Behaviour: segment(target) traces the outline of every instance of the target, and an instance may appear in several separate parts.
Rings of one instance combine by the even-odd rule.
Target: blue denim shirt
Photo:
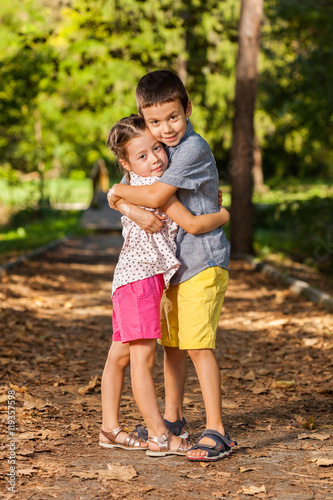
[[[169,167],[158,181],[177,187],[177,196],[181,203],[194,215],[206,214],[219,211],[218,196],[219,180],[215,160],[208,144],[199,134],[195,133],[189,120],[186,131],[178,145],[166,147],[169,159]],[[216,266],[228,269],[230,258],[230,245],[221,226],[211,232],[198,235],[191,235],[179,227],[176,241],[177,245],[177,257],[182,264],[170,282],[176,284],[186,281],[197,274],[209,267]]]

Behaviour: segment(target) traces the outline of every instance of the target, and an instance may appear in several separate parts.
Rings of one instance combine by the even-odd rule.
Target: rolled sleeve
[[[202,144],[198,144],[194,141],[189,140],[175,151],[171,157],[169,166],[167,170],[158,181],[178,188],[187,189],[196,192],[204,182],[207,182],[207,172],[202,166],[213,161],[215,161],[209,148],[202,147]]]

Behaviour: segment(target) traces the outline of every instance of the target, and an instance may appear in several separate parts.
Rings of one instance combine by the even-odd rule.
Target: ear
[[[119,159],[119,161],[123,168],[127,170],[127,171],[131,171],[130,165],[124,160],[123,159]]]
[[[190,117],[192,113],[192,104],[190,100],[189,99],[187,106],[186,111],[185,115],[186,113],[186,117]]]

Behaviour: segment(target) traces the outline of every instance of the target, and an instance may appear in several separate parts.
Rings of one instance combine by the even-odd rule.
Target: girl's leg
[[[123,386],[126,367],[129,365],[130,359],[130,354],[129,345],[118,341],[113,341],[109,351],[102,377],[101,387],[102,397],[102,428],[105,432],[109,432],[119,426],[119,414],[120,404]],[[116,441],[122,443],[127,434],[128,433],[122,432],[117,436]],[[107,438],[100,433],[100,441],[107,442]]]
[[[147,339],[145,340],[138,340],[130,342],[131,377],[132,383],[132,389],[136,402],[146,424],[149,436],[160,436],[165,433],[167,429],[163,421],[158,404],[152,373],[154,363],[156,339]],[[177,449],[181,442],[181,438],[173,436],[170,440],[170,449]],[[158,446],[154,443],[149,443],[150,450],[157,450]]]

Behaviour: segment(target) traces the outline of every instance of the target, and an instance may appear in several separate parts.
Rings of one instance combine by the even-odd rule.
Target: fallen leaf
[[[252,486],[242,486],[242,490],[239,492],[248,495],[253,495],[261,493],[266,493],[266,489],[264,485],[260,487],[254,486],[250,485]]]
[[[304,434],[299,434],[298,437],[299,440],[307,439],[311,439],[323,441],[328,439],[330,438],[330,434],[324,434],[316,433],[310,434],[302,433]]]
[[[0,362],[2,365],[6,365],[10,363],[12,360],[10,358],[0,357]]]
[[[102,472],[104,477],[104,472],[107,473],[106,477],[110,479],[114,479],[119,480],[126,481],[130,480],[138,475],[137,472],[133,466],[127,466],[119,465],[107,464],[108,469],[107,471],[99,471],[99,476]]]
[[[9,384],[11,388],[12,389],[16,392],[26,392],[28,390],[26,386],[24,386],[20,387],[11,383],[9,383]]]
[[[100,386],[101,380],[99,376],[97,375],[93,376],[92,375],[91,379],[87,385],[78,389],[78,393],[82,395],[84,395],[93,390],[96,386]]]
[[[222,402],[222,407],[225,408],[231,409],[235,409],[239,408],[239,404],[233,401],[223,399]]]
[[[272,425],[270,424],[265,427],[263,426],[258,426],[253,430],[258,431],[271,431]]]
[[[320,458],[312,460],[317,466],[324,467],[328,467],[333,466],[333,458]]]
[[[240,379],[244,378],[243,377],[240,371],[240,370],[232,370],[234,371],[230,371],[226,373],[226,376],[230,378]]]
[[[240,472],[242,473],[250,471],[253,471],[257,469],[254,468],[249,467],[251,468],[249,468],[239,467]]]
[[[305,338],[301,340],[306,347],[311,347],[318,343],[319,341],[319,339],[317,338]]]
[[[37,473],[37,469],[33,468],[29,468],[25,469],[17,469],[16,472],[17,475],[25,475],[30,476],[34,473]]]
[[[24,407],[28,409],[39,409],[43,408],[47,406],[53,406],[52,404],[39,398],[35,397],[28,393],[25,393],[24,398]]]
[[[310,438],[322,441],[329,439],[330,439],[331,435],[328,433],[324,434],[318,433],[320,432],[316,432],[311,434],[310,433]]]
[[[211,464],[208,462],[202,462],[201,460],[200,465],[201,467],[206,468]]]
[[[39,431],[31,431],[23,433],[18,434],[17,433],[16,438],[20,440],[26,440],[24,439],[30,440],[34,440],[38,438],[41,438],[43,441],[49,435],[51,431],[49,430],[43,429]]]
[[[303,417],[299,415],[295,415],[295,418],[298,424],[304,428],[306,429],[310,429],[311,430],[316,428],[316,422],[314,416],[311,416],[306,419]]]
[[[251,369],[251,371],[247,373],[244,377],[244,380],[250,381],[254,381],[256,377],[255,376],[254,372]]]
[[[267,388],[265,386],[261,385],[258,385],[250,389],[253,393],[254,394],[258,395],[263,393],[266,392],[267,392]]]
[[[17,451],[18,456],[19,455],[26,456],[31,456],[34,454],[35,448],[33,444],[34,443],[27,442],[29,443],[24,443],[22,446],[21,445]]]
[[[273,386],[277,387],[286,388],[293,386],[295,383],[295,381],[293,380],[287,381],[289,380],[278,380],[280,381],[275,381],[273,384]]]

